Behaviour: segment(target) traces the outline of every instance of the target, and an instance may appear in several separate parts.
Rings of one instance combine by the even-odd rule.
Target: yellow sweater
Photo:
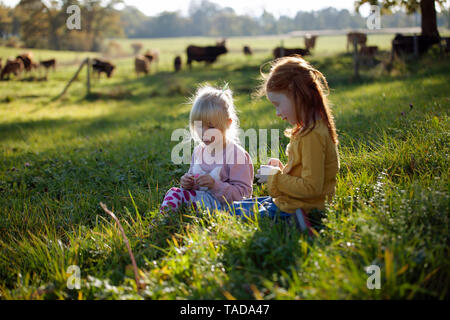
[[[295,213],[296,209],[301,208],[307,211],[311,209],[316,208],[320,210],[324,210],[326,197],[330,202],[335,193],[336,177],[340,166],[338,150],[332,140],[325,122],[321,120],[316,122],[315,128],[304,136],[297,134],[291,137],[290,142],[287,147],[286,153],[288,157],[288,162],[285,167],[274,175],[270,176],[267,183],[269,195],[274,198],[274,202],[280,210],[290,213]]]

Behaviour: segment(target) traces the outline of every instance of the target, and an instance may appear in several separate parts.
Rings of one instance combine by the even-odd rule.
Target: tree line
[[[100,51],[104,38],[113,37],[143,38],[164,37],[200,36],[228,37],[233,36],[248,36],[282,34],[297,30],[342,29],[353,28],[366,28],[366,17],[362,17],[358,12],[351,12],[345,9],[340,10],[331,7],[315,11],[299,11],[292,17],[282,15],[278,17],[265,10],[260,16],[239,15],[231,7],[225,7],[207,0],[191,0],[187,16],[177,12],[164,12],[155,16],[147,16],[134,6],[124,6],[122,10],[117,10],[117,5],[124,2],[120,0],[54,0],[50,1],[32,0],[22,0],[13,8],[7,7],[0,2],[0,36],[4,39],[14,36],[19,38],[26,47],[43,48],[61,50]],[[382,28],[421,26],[421,14],[412,12],[399,11],[381,16]],[[67,8],[72,5],[79,5],[81,12],[81,30],[69,30],[66,26]],[[450,27],[450,19],[448,10],[437,15],[437,25]]]
[[[150,17],[145,15],[135,7],[127,6],[121,12],[121,18],[126,36],[130,38],[168,37],[185,36],[217,36],[215,37],[265,35],[282,34],[297,30],[343,29],[352,28],[366,28],[366,17],[362,17],[358,12],[351,12],[346,9],[339,10],[331,7],[315,11],[298,11],[294,17],[282,15],[278,17],[264,10],[260,16],[255,17],[244,15],[238,15],[231,7],[224,7],[206,0],[193,0],[190,4],[187,17],[178,12],[164,12],[156,16]],[[381,16],[382,27],[387,28],[420,26],[421,17],[419,12],[408,14],[402,10]],[[450,26],[450,21],[448,11],[438,15],[438,26]]]
[[[32,0],[22,0],[12,9],[0,3],[0,36],[5,40],[12,37],[20,39],[24,46],[30,48],[44,48],[56,50],[97,51],[101,49],[104,39],[108,37],[119,37],[126,36],[120,18],[120,12],[114,7],[122,1],[112,0],[107,1],[95,0],[54,0],[50,1]],[[73,5],[77,5],[79,9],[81,28],[77,30],[69,29],[66,23],[70,15],[66,9]]]

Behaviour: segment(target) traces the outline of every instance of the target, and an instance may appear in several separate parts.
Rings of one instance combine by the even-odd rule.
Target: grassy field
[[[229,38],[230,52],[209,68],[196,64],[192,72],[172,73],[172,60],[189,43],[207,44],[216,40],[206,38],[141,40],[149,48],[159,48],[162,60],[148,77],[135,78],[131,57],[116,59],[117,69],[112,79],[93,80],[92,94],[86,97],[85,70],[63,98],[55,100],[77,68],[74,62],[95,54],[32,50],[37,58],[56,57],[69,65],[49,74],[49,81],[34,81],[29,77],[0,82],[0,299],[360,299],[447,299],[450,280],[449,239],[449,88],[450,60],[434,51],[418,61],[396,62],[390,75],[381,64],[371,69],[363,68],[360,81],[352,78],[352,58],[345,51],[345,37],[324,37],[319,39],[316,53],[308,59],[329,79],[333,107],[340,140],[341,169],[334,201],[327,207],[323,230],[314,240],[298,233],[292,226],[263,219],[242,221],[223,213],[192,212],[189,208],[164,217],[158,216],[158,207],[166,190],[177,183],[189,166],[176,166],[170,162],[171,149],[177,143],[169,140],[174,129],[187,127],[190,107],[186,102],[199,83],[222,85],[227,80],[234,92],[242,128],[285,129],[287,124],[276,118],[273,108],[266,99],[254,100],[250,96],[258,83],[259,66],[270,58],[270,51],[281,38]],[[137,291],[127,249],[114,222],[101,209],[99,202],[105,203],[120,219],[131,244],[145,289]],[[368,290],[365,266],[378,265],[381,271],[381,290]],[[81,272],[81,290],[70,290],[67,286],[70,265],[79,265]],[[368,42],[388,50],[391,36],[372,36]],[[257,50],[253,58],[244,57],[240,50],[246,43]],[[0,58],[15,55],[21,50],[0,47]],[[254,196],[267,195],[265,187],[254,184]],[[125,49],[134,40],[117,40]],[[299,39],[288,39],[284,45],[289,46]],[[280,135],[283,149],[289,141]],[[261,164],[255,159],[255,171]]]

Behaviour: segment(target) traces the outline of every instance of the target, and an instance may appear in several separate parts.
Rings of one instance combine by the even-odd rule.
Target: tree
[[[397,8],[401,7],[405,8],[408,14],[414,13],[420,10],[422,18],[421,21],[421,25],[422,35],[426,37],[430,37],[434,38],[439,37],[439,34],[437,26],[437,16],[436,12],[435,3],[437,3],[443,8],[447,0],[382,0],[382,12],[389,13],[393,8]],[[380,1],[376,0],[357,0],[355,3],[356,10],[358,11],[362,4],[369,3],[372,5],[379,5]]]
[[[13,21],[11,16],[11,12],[12,10],[6,6],[1,2],[0,3],[0,38],[4,38],[12,32],[12,23]]]

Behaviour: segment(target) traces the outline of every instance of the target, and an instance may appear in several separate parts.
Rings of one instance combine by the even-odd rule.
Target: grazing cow
[[[244,46],[243,49],[243,53],[246,55],[252,55],[252,51],[250,47],[248,46]]]
[[[365,46],[367,41],[367,37],[365,33],[355,32],[349,32],[347,35],[347,52],[349,51],[349,47],[353,45],[354,40],[356,39],[357,46],[359,45],[360,47]]]
[[[93,65],[92,63],[93,73],[98,73],[98,74],[99,79],[102,72],[103,72],[106,74],[108,78],[110,78],[115,67],[111,62],[104,60],[96,59],[95,57],[94,61]]]
[[[174,60],[174,66],[175,72],[177,72],[181,70],[181,67],[182,61],[180,56],[176,56]]]
[[[158,62],[159,60],[159,51],[155,50],[147,50],[144,55],[148,60],[150,63],[154,62]]]
[[[20,59],[22,61],[24,69],[27,72],[29,72],[34,68],[35,64],[33,61],[33,56],[31,52],[27,52],[17,56],[16,59]]]
[[[144,54],[144,55],[148,60],[150,64],[155,63],[157,67],[159,63],[159,51],[157,50],[147,50]]]
[[[309,55],[310,55],[309,49],[295,48],[290,49],[281,47],[277,47],[273,50],[273,54],[275,59],[287,56],[298,55],[304,56]]]
[[[48,60],[40,61],[40,66],[44,67],[46,70],[47,71],[51,68],[55,71],[56,64],[56,60],[54,59],[50,59]]]
[[[210,64],[216,61],[219,55],[224,54],[228,52],[227,48],[223,45],[224,46],[209,46],[203,47],[191,45],[186,48],[187,56],[187,63],[190,68],[192,67],[192,61],[205,61],[206,64]]]
[[[378,46],[362,46],[359,51],[359,53],[361,56],[365,56],[372,57],[376,54],[378,53]]]
[[[1,72],[0,77],[3,80],[5,76],[7,76],[9,80],[11,72],[13,75],[18,76],[24,68],[24,67],[23,63],[21,59],[11,60],[8,59],[6,63]]]
[[[308,50],[314,49],[315,47],[316,40],[317,36],[315,35],[313,35],[307,34],[304,39],[305,43],[305,48]]]
[[[136,56],[135,59],[135,71],[137,76],[139,76],[140,73],[144,73],[146,75],[149,73],[150,69],[150,63],[147,57],[145,56]]]
[[[377,61],[374,56],[378,53],[378,46],[362,46],[359,51],[359,56],[363,64],[365,64],[371,66],[376,65]]]
[[[416,51],[419,55],[426,52],[431,46],[435,44],[439,44],[440,40],[438,37],[429,37],[420,35],[418,36],[405,36],[401,34],[397,34],[392,41],[392,53],[397,55],[406,54],[414,54]]]

